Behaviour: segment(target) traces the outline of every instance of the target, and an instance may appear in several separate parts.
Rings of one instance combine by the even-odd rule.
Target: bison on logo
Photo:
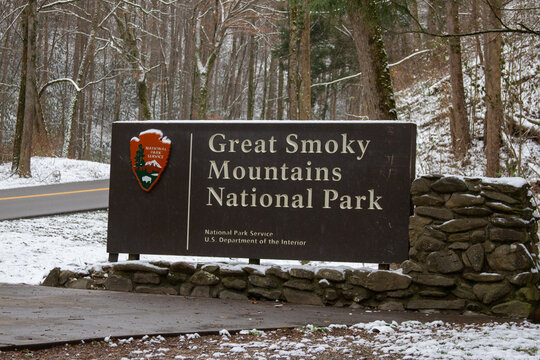
[[[156,184],[167,165],[171,144],[171,140],[164,136],[161,130],[150,129],[140,133],[138,137],[133,137],[130,141],[130,150],[132,169],[138,181],[141,188],[146,191],[150,191]]]

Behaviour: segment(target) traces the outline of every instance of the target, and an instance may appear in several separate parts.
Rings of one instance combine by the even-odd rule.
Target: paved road
[[[151,335],[171,335],[191,333],[216,333],[223,329],[234,331],[245,329],[263,329],[297,327],[309,324],[324,326],[331,324],[341,324],[352,325],[357,323],[384,320],[388,322],[409,320],[430,321],[438,320],[467,323],[506,320],[481,316],[471,316],[432,314],[423,314],[412,312],[369,312],[359,309],[282,304],[266,301],[256,302],[183,297],[90,290],[80,290],[0,283],[0,350],[16,347],[40,346],[95,339],[102,339],[107,336],[120,337]]]
[[[109,186],[109,180],[101,180],[97,181],[90,181],[58,184],[32,187],[16,188],[12,189],[0,190],[0,220],[42,216],[56,214],[103,209],[108,208]]]

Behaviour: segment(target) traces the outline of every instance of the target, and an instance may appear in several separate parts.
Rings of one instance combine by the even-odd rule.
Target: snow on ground
[[[140,339],[116,339],[106,338],[99,352],[91,349],[93,354],[108,351],[125,360],[152,358],[196,359],[254,359],[258,360],[271,359],[396,359],[479,360],[491,360],[504,359],[521,360],[538,359],[540,342],[540,325],[525,323],[490,323],[462,325],[437,321],[422,323],[418,321],[393,322],[376,321],[369,323],[362,323],[351,326],[337,325],[321,327],[309,325],[297,329],[268,331],[252,330],[244,330],[232,335],[226,329],[218,335],[200,337],[197,333],[168,338],[160,336],[145,336]],[[63,348],[66,358],[82,349],[76,345]]]
[[[20,178],[16,175],[13,175],[11,171],[11,163],[0,164],[0,189],[4,189],[31,186],[35,186],[59,183],[63,183],[92,180],[108,179],[110,172],[110,165],[101,163],[61,158],[37,157],[32,157],[31,162],[31,171],[32,177],[28,178]]]
[[[52,268],[57,267],[64,269],[76,270],[106,264],[108,257],[106,250],[108,213],[104,211],[98,211],[29,219],[11,220],[0,221],[0,246],[2,250],[0,257],[0,282],[13,283],[39,284]],[[142,254],[141,261],[162,260],[169,261],[208,262],[216,262],[227,263],[231,266],[248,263],[248,259],[213,257],[146,255]],[[371,264],[320,262],[313,262],[303,265],[298,261],[274,260],[261,260],[261,267],[276,264],[287,267],[294,266],[305,266],[310,267],[324,265],[339,269],[346,267],[374,267],[378,265]],[[125,260],[128,254],[120,254],[120,260]]]

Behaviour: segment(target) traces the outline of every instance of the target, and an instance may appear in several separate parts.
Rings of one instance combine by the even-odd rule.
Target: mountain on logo
[[[152,160],[145,163],[144,169],[149,173],[159,173],[159,172],[162,168],[162,167],[156,160]]]

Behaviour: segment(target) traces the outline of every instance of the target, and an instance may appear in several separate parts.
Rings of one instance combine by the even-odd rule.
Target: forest
[[[0,0],[0,163],[11,162],[14,175],[31,177],[31,156],[47,156],[109,162],[112,122],[125,120],[224,119],[259,120],[402,120],[416,122],[419,130],[417,167],[420,172],[453,172],[464,175],[523,176],[540,189],[540,113],[539,100],[540,54],[540,5],[533,0],[201,0]]]

